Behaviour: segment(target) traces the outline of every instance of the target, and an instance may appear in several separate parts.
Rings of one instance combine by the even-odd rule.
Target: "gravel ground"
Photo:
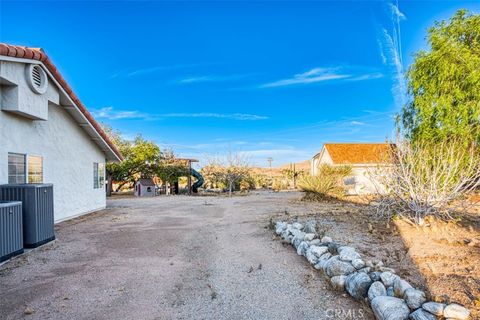
[[[300,193],[273,193],[263,192],[241,197],[205,197],[167,196],[148,199],[119,198],[108,201],[108,209],[56,225],[57,241],[15,258],[0,267],[0,319],[241,319],[374,319],[368,307],[332,290],[321,274],[310,267],[305,259],[297,255],[292,247],[282,245],[267,228],[269,218],[289,212],[301,212],[306,206],[298,201]]]

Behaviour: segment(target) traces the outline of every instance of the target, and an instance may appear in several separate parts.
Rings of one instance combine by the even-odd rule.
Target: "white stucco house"
[[[0,44],[0,184],[19,183],[53,183],[54,189],[55,222],[60,221],[104,208],[106,204],[105,179],[105,161],[118,161],[122,159],[121,154],[60,74],[47,55],[40,49]]]
[[[325,143],[320,151],[312,158],[310,171],[311,175],[315,176],[319,175],[319,167],[324,164],[335,166],[350,166],[352,169],[352,175],[344,179],[348,194],[369,194],[382,192],[383,188],[380,181],[375,181],[374,174],[376,170],[382,170],[389,166],[389,156],[392,145],[385,143]]]

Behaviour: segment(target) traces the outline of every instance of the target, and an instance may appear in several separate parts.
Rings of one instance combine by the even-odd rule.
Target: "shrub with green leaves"
[[[301,190],[306,192],[306,199],[315,200],[320,200],[334,198],[342,198],[345,194],[344,178],[351,174],[352,170],[351,166],[332,166],[324,164],[319,167],[317,176],[306,175],[301,177],[298,184]]]

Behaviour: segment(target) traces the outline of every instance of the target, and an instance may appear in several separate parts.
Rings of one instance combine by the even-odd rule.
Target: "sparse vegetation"
[[[350,166],[332,166],[324,164],[319,167],[319,174],[316,176],[304,175],[299,181],[299,185],[300,189],[306,192],[305,198],[308,200],[322,200],[334,198],[342,198],[345,194],[345,186],[343,180],[346,177],[351,174],[352,170]]]
[[[466,148],[461,141],[451,140],[436,143],[423,141],[414,143],[403,141],[397,144],[396,148],[392,148],[393,166],[386,168],[380,168],[376,180],[386,187],[386,193],[380,196],[380,204],[377,208],[377,212],[381,215],[390,218],[394,215],[405,217],[422,226],[426,216],[435,216],[445,218],[452,218],[451,213],[467,209],[472,204],[467,201],[465,196],[477,188],[480,184],[480,155],[474,144]]]

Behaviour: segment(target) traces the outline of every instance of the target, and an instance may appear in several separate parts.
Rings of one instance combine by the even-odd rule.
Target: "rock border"
[[[289,223],[285,221],[277,221],[275,225],[275,232],[285,241],[293,245],[299,255],[303,255],[315,269],[322,271],[324,275],[328,277],[333,288],[340,291],[345,291],[355,299],[369,303],[377,320],[402,320],[406,319],[419,320],[432,320],[444,318],[455,320],[465,320],[469,318],[471,312],[463,306],[454,303],[446,304],[428,301],[424,292],[415,288],[395,273],[394,269],[385,267],[381,261],[364,261],[359,253],[353,247],[334,242],[332,238],[325,236],[319,240],[317,236],[315,220],[310,220],[303,223],[297,222]]]

